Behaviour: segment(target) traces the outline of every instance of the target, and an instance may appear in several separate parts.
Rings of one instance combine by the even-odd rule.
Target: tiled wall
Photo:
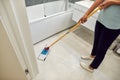
[[[73,3],[79,1],[80,1],[82,0],[70,0],[68,1]]]
[[[26,6],[30,6],[38,4],[40,4],[53,1],[58,1],[56,0],[25,0]],[[81,1],[79,0],[68,0],[73,3],[77,1]]]
[[[25,0],[26,6],[30,6],[38,4],[43,3],[43,0]]]

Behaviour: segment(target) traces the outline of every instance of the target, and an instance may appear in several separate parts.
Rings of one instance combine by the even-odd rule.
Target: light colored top
[[[113,5],[109,7],[100,11],[100,13],[98,17],[98,21],[104,25],[106,27],[110,29],[120,29],[120,5]]]

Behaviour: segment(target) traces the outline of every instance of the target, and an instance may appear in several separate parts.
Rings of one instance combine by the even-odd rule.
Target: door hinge
[[[26,75],[30,72],[28,71],[30,70],[26,69],[25,70]]]
[[[27,78],[27,80],[32,80],[31,75],[30,77],[29,70],[27,69],[25,69],[25,73]]]

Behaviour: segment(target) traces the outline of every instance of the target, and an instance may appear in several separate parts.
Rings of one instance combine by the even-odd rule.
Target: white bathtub
[[[72,10],[69,10],[65,11],[66,7],[65,5],[67,4],[63,1],[53,1],[55,2],[51,2],[44,4],[37,5],[33,6],[27,7],[27,11],[30,25],[31,32],[33,43],[34,44],[47,38],[55,34],[56,33],[57,33],[75,24],[75,23],[72,19]],[[45,17],[46,16],[48,17]]]

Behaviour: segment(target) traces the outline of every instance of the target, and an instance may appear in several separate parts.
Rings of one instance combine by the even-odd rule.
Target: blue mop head
[[[49,52],[49,47],[45,47],[40,54],[38,58],[39,59],[43,61],[45,61],[47,56]]]

